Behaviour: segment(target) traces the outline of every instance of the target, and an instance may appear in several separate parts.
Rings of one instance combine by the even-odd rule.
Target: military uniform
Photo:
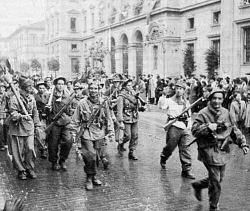
[[[34,171],[34,158],[36,157],[34,149],[34,131],[36,127],[40,126],[40,123],[37,109],[35,100],[33,95],[27,93],[20,89],[20,97],[27,111],[30,116],[26,116],[21,108],[16,96],[12,96],[10,99],[10,113],[9,130],[11,149],[11,153],[13,156],[14,165],[19,172],[19,179],[26,179],[26,176],[29,176],[31,178],[36,178]],[[24,83],[23,87],[24,86],[31,86],[32,82],[28,79],[22,83]]]
[[[163,169],[165,169],[166,162],[173,152],[178,144],[179,150],[179,155],[182,167],[182,176],[191,179],[195,179],[190,173],[192,164],[191,160],[191,156],[190,147],[188,146],[191,142],[191,134],[187,127],[190,120],[189,113],[185,113],[179,118],[177,120],[174,124],[169,127],[166,134],[166,145],[163,149],[161,155],[161,159],[160,163]],[[176,94],[172,97],[167,99],[164,109],[166,109],[168,120],[169,121],[173,120],[176,117],[181,114],[183,110],[189,106],[188,101],[182,96],[177,98]],[[180,83],[175,85],[184,89],[183,85]]]
[[[8,116],[8,100],[9,100],[7,95],[5,91],[4,93],[0,94],[0,150],[4,150],[5,149],[4,146],[5,145],[7,144],[7,130],[6,126],[5,121]]]
[[[125,89],[122,89],[122,90],[118,97],[117,102],[117,120],[119,124],[124,123],[124,137],[121,141],[118,146],[118,150],[124,148],[124,144],[128,142],[129,142],[129,159],[136,160],[137,160],[137,158],[134,154],[134,150],[135,151],[138,144],[138,119],[139,117],[138,112],[138,108],[139,104],[137,99],[133,93]]]
[[[208,188],[209,201],[210,205],[210,210],[218,210],[218,204],[221,192],[221,183],[224,177],[226,164],[229,160],[230,154],[230,149],[229,144],[231,139],[242,148],[246,147],[246,140],[244,136],[241,132],[235,125],[232,119],[228,110],[222,107],[218,110],[214,109],[209,102],[207,107],[206,107],[200,111],[194,121],[192,128],[192,132],[196,139],[198,146],[198,159],[203,162],[208,172],[208,178],[198,181],[192,184],[192,185],[195,190],[195,195],[198,200],[201,200],[201,189]],[[212,131],[208,125],[212,123],[216,123],[217,127],[216,131]]]
[[[61,168],[66,171],[66,167],[65,162],[70,152],[73,142],[72,136],[70,131],[71,125],[70,126],[71,121],[71,117],[73,114],[73,110],[75,109],[72,109],[71,104],[69,104],[63,113],[53,126],[49,135],[48,150],[49,156],[49,160],[52,164],[52,169],[54,170],[58,170]],[[55,90],[53,94],[52,101],[52,105],[51,112],[50,114],[52,118],[60,111],[62,107],[66,104],[69,97],[69,94],[64,91],[60,93]],[[59,147],[60,145],[60,151],[58,154]]]
[[[97,99],[93,99],[90,97],[83,99],[79,102],[72,119],[72,124],[75,131],[78,130],[79,126],[83,127],[83,133],[81,137],[82,151],[82,155],[85,165],[84,170],[87,175],[87,181],[86,186],[87,190],[93,189],[92,184],[97,185],[101,185],[100,181],[96,179],[98,161],[102,161],[107,162],[108,157],[107,156],[106,149],[107,143],[105,138],[107,134],[113,133],[113,123],[111,117],[108,103],[105,100],[104,104],[102,98]],[[101,104],[103,106],[93,120],[89,127],[86,126],[90,118],[94,118],[92,116],[100,107]]]

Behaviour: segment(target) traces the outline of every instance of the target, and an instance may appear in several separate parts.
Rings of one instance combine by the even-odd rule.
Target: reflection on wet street
[[[109,170],[104,171],[101,165],[100,170],[99,178],[104,182],[102,186],[87,193],[84,187],[85,177],[82,160],[77,155],[73,147],[70,158],[67,162],[68,168],[68,172],[53,172],[48,161],[37,159],[36,170],[38,177],[36,180],[21,181],[16,179],[16,173],[12,168],[4,152],[1,152],[0,157],[1,161],[0,166],[0,208],[3,208],[4,200],[14,196],[27,194],[26,206],[26,210],[50,210],[54,211],[65,210],[154,210],[170,210],[180,211],[184,210],[199,211],[208,210],[208,205],[207,190],[203,192],[204,202],[198,203],[194,197],[190,180],[185,180],[181,178],[181,168],[177,149],[168,161],[166,170],[161,170],[159,163],[159,158],[161,150],[165,142],[165,135],[162,126],[164,122],[164,114],[152,111],[143,113],[141,115],[139,131],[139,146],[137,152],[139,160],[135,162],[127,160],[129,159],[126,151],[122,157],[116,153],[116,143],[109,143],[109,152],[112,165]],[[226,174],[222,189],[222,196],[220,202],[221,210],[244,211],[250,210],[250,204],[249,200],[250,190],[250,156],[244,156],[237,146],[232,146],[232,158],[226,169]],[[193,172],[198,179],[206,177],[206,171],[202,164],[197,161],[197,154],[196,144],[192,145]]]

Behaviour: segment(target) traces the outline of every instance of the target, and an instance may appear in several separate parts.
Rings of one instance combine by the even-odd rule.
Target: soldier
[[[99,97],[98,92],[99,88],[97,82],[92,82],[89,86],[89,93],[88,97],[80,101],[76,109],[72,119],[72,123],[74,131],[78,131],[77,130],[81,124],[82,135],[81,133],[80,136],[82,147],[82,155],[85,165],[84,170],[87,175],[86,185],[85,186],[87,190],[92,190],[94,185],[100,185],[103,183],[96,178],[97,170],[97,166],[99,159],[106,165],[108,161],[106,150],[106,135],[112,136],[113,132],[113,125],[111,117],[108,103],[104,99]]]
[[[34,132],[35,128],[40,126],[39,118],[35,100],[32,94],[33,88],[33,81],[29,79],[22,79],[20,82],[20,94],[18,97],[13,95],[10,99],[10,114],[9,131],[11,146],[11,151],[13,156],[14,164],[18,171],[18,178],[25,181],[28,177],[32,179],[37,177],[34,171],[34,165],[35,167],[34,160],[35,156],[34,145]],[[18,98],[22,101],[29,115],[25,115],[24,111],[21,107]]]
[[[191,136],[190,132],[187,128],[188,123],[190,120],[189,114],[185,113],[184,115],[179,118],[174,124],[170,126],[166,133],[166,146],[164,147],[160,157],[160,162],[162,169],[166,169],[166,162],[178,144],[179,150],[179,155],[182,166],[182,177],[190,179],[195,179],[195,177],[190,173],[191,169],[191,158],[190,149],[188,146],[189,143],[191,143]],[[182,82],[177,82],[175,86],[175,90],[176,92],[174,96],[170,98],[168,98],[163,109],[166,109],[167,117],[167,121],[173,120],[177,116],[181,114],[183,110],[189,106],[188,101],[184,98],[185,86]]]
[[[72,111],[71,105],[68,105],[67,109],[63,113],[53,126],[49,135],[50,139],[48,143],[49,160],[52,164],[52,170],[57,171],[61,169],[65,171],[67,170],[67,166],[66,166],[65,162],[70,152],[72,145],[72,138],[71,134],[69,130],[70,126]],[[66,90],[65,83],[66,85],[66,79],[63,77],[59,77],[54,80],[53,84],[54,84],[55,88],[52,99],[51,116],[54,117],[61,109],[65,104],[69,97],[69,95]],[[58,154],[59,145],[60,147],[60,151]]]
[[[244,154],[248,153],[249,149],[246,143],[245,137],[241,132],[236,126],[234,121],[232,120],[231,115],[228,110],[222,107],[222,105],[225,95],[224,91],[220,89],[216,89],[211,92],[209,97],[209,101],[208,106],[201,110],[198,114],[194,121],[192,128],[192,132],[196,139],[198,146],[198,158],[205,166],[208,172],[208,178],[192,183],[195,192],[195,196],[200,202],[202,199],[201,191],[205,188],[208,188],[209,201],[210,205],[210,211],[219,210],[218,205],[219,200],[221,191],[221,183],[223,179],[225,172],[225,166],[229,159],[230,155],[230,148],[229,144],[231,139],[243,150]]]
[[[117,120],[120,126],[120,129],[124,130],[124,137],[118,145],[118,150],[120,154],[127,149],[123,148],[125,143],[129,142],[129,151],[128,158],[132,160],[138,160],[137,156],[135,155],[135,151],[138,144],[138,108],[139,106],[138,99],[136,98],[134,90],[132,88],[132,81],[133,80],[129,79],[123,83],[121,92],[118,97],[117,104]]]
[[[46,106],[48,103],[49,99],[49,95],[46,91],[45,83],[42,81],[38,81],[40,82],[37,82],[36,88],[38,91],[36,95],[35,93],[35,98],[39,114],[39,118],[41,123],[41,128],[42,126],[44,130],[46,128],[48,121],[47,113],[46,110]],[[46,159],[47,157],[47,147],[45,141],[45,139],[40,140],[39,142],[40,144],[41,158]]]
[[[52,91],[52,86],[53,88],[52,83],[52,78],[51,77],[47,77],[44,79],[46,90],[47,88],[47,92],[50,94]]]
[[[0,83],[0,151],[4,151],[5,150],[5,146],[7,143],[7,137],[5,121],[7,117],[8,113],[8,98],[6,92],[6,88],[5,83],[1,82]]]

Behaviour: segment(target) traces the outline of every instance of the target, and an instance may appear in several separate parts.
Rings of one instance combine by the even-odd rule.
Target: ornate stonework
[[[134,15],[138,15],[141,14],[143,8],[144,2],[144,0],[137,0],[137,1],[134,5]]]

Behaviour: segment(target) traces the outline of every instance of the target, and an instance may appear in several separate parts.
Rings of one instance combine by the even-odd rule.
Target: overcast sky
[[[45,19],[44,11],[45,1],[46,0],[0,0],[0,34],[3,38],[9,35],[16,30],[19,26],[24,25]]]

